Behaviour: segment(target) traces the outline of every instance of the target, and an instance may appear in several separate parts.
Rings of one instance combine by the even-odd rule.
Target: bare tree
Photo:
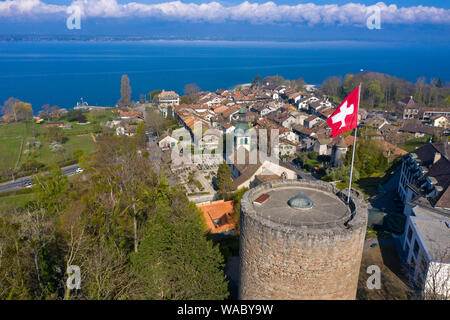
[[[342,79],[338,77],[332,76],[334,77],[328,77],[323,83],[321,88],[324,93],[330,96],[337,97],[341,96],[340,95],[340,89],[342,86]]]
[[[131,94],[131,89],[129,77],[125,74],[123,74],[121,80],[121,103],[128,106],[130,104]]]
[[[195,83],[191,83],[186,85],[185,85],[184,89],[184,93],[186,96],[190,96],[195,94],[200,91],[199,85],[198,87]]]
[[[404,270],[411,293],[412,299],[429,300],[450,300],[450,265],[449,261],[450,251],[450,247],[445,250],[439,250],[435,255],[435,260],[429,261],[423,257],[421,259],[418,266],[411,263],[405,265]]]
[[[18,102],[20,102],[20,100],[16,98],[12,97],[10,97],[4,102],[3,106],[0,106],[0,112],[4,114],[13,114],[13,106]]]

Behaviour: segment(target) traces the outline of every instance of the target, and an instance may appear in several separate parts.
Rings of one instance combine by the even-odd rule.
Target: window
[[[413,252],[414,250],[414,255],[417,257],[419,250],[419,245],[417,241],[417,240],[414,241],[414,245]]]
[[[407,235],[408,240],[411,240],[412,236],[412,230],[410,226],[408,226],[408,230]]]

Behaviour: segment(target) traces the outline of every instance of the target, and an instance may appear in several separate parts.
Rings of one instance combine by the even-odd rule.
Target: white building
[[[406,262],[410,267],[410,280],[421,288],[423,297],[427,299],[439,297],[441,299],[450,299],[450,224],[447,220],[429,217],[413,216],[408,216],[404,233],[402,237],[402,248],[405,253]],[[422,213],[418,210],[418,214],[423,214],[423,207]]]
[[[158,140],[158,144],[161,149],[170,149],[174,147],[175,147],[178,142],[178,140],[168,135],[162,135]]]
[[[168,106],[170,105],[175,106],[179,105],[179,95],[173,91],[166,91],[162,90],[158,97],[158,101],[160,106]]]

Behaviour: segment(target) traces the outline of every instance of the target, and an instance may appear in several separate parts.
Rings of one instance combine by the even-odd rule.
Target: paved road
[[[0,192],[3,192],[16,190],[24,188],[27,184],[31,183],[31,176],[26,176],[28,177],[22,177],[12,181],[5,182],[0,184]],[[78,164],[74,164],[76,165],[72,165],[61,168],[64,174],[66,175],[70,175],[75,174],[77,169],[79,168]]]

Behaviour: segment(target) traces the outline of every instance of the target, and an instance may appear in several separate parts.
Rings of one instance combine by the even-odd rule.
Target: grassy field
[[[0,209],[5,208],[23,208],[27,203],[33,199],[34,193],[29,193],[31,194],[21,194],[2,197],[0,197]]]
[[[14,167],[16,163],[19,159],[22,141],[22,139],[26,139],[30,135],[33,124],[30,122],[22,122],[18,123],[5,124],[0,125],[0,157],[3,161],[1,164],[3,168],[10,168]]]
[[[0,158],[2,162],[1,166],[6,166],[4,167],[10,168],[14,167],[15,164],[18,158],[20,151],[20,146],[22,139],[21,137],[17,137],[3,138],[4,137],[0,138]]]
[[[94,150],[94,142],[91,134],[98,130],[100,122],[110,120],[115,117],[111,110],[106,111],[92,111],[85,114],[89,123],[85,124],[71,123],[72,129],[63,129],[66,140],[63,144],[64,151],[55,153],[50,150],[49,143],[45,135],[45,123],[41,124],[37,124],[31,121],[25,122],[18,122],[0,125],[0,158],[2,162],[0,165],[0,169],[13,168],[19,159],[19,166],[30,157],[25,154],[27,148],[26,143],[31,141],[35,138],[41,143],[41,147],[33,149],[35,153],[35,160],[43,164],[60,163],[74,159],[73,152],[76,150],[81,150],[85,153],[92,153]],[[21,151],[22,138],[25,143]]]

